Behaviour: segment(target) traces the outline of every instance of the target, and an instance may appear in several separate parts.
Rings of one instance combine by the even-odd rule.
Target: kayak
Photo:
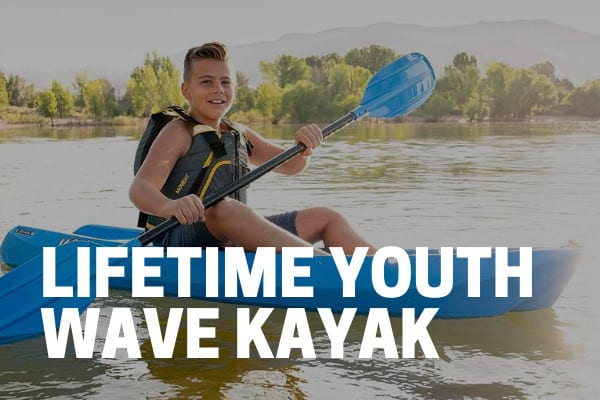
[[[239,289],[236,296],[224,295],[223,250],[219,251],[219,288],[217,295],[208,296],[206,267],[204,258],[197,259],[190,270],[191,297],[214,301],[266,307],[300,307],[312,310],[325,307],[339,313],[345,308],[357,308],[358,313],[368,313],[371,308],[386,308],[390,315],[400,316],[404,308],[414,308],[417,313],[427,308],[438,308],[436,318],[461,318],[497,316],[513,311],[524,311],[551,307],[559,297],[575,270],[577,250],[570,248],[557,249],[532,249],[532,297],[521,297],[518,282],[509,281],[507,297],[496,296],[495,256],[481,259],[479,278],[480,293],[478,297],[468,297],[469,276],[466,258],[454,255],[452,291],[441,298],[432,298],[422,295],[412,278],[406,293],[398,297],[384,297],[374,290],[370,265],[365,262],[356,279],[354,296],[344,297],[342,293],[342,281],[332,257],[314,257],[308,277],[296,278],[303,285],[312,287],[314,291],[311,297],[282,296],[281,282],[277,281],[276,296],[270,296],[259,290],[256,295],[245,297]],[[0,246],[0,260],[14,270],[42,252],[43,247],[84,246],[94,247],[120,246],[140,234],[141,230],[100,225],[85,225],[71,233],[63,233],[25,226],[17,226],[10,230]],[[159,277],[146,277],[146,285],[164,287],[164,296],[178,296],[177,259],[164,257],[151,265],[160,265],[161,272]],[[110,289],[132,290],[131,259],[124,259],[125,276],[109,279]],[[441,254],[430,251],[428,257],[429,279],[433,287],[440,280]],[[509,249],[508,254],[508,265],[519,265],[519,249]],[[384,279],[391,287],[394,279],[398,280],[399,271],[385,271]],[[415,273],[415,251],[405,250],[409,255],[413,279]],[[277,276],[281,276],[281,258],[277,255]],[[0,281],[14,272],[10,271]],[[253,258],[250,253],[248,266]]]

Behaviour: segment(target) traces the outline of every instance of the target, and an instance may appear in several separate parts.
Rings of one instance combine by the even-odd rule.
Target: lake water
[[[261,214],[314,205],[326,205],[340,210],[374,245],[421,246],[533,246],[537,248],[576,245],[583,250],[574,277],[553,308],[483,319],[435,320],[428,329],[441,358],[388,360],[379,352],[372,360],[357,359],[365,318],[356,320],[346,344],[346,358],[303,360],[296,354],[289,360],[235,359],[235,307],[222,305],[216,327],[221,356],[218,360],[189,360],[185,358],[185,337],[178,341],[176,358],[165,360],[153,359],[147,340],[142,346],[143,359],[78,359],[48,360],[43,338],[0,347],[0,398],[224,398],[231,399],[412,398],[435,399],[458,398],[563,398],[594,399],[599,397],[600,349],[596,333],[600,329],[598,251],[600,213],[600,122],[566,123],[544,123],[357,125],[338,133],[316,151],[309,168],[296,178],[269,174],[251,186],[250,202]],[[0,131],[0,236],[18,223],[67,232],[87,223],[135,226],[137,215],[126,195],[131,178],[136,131],[131,128],[23,129]],[[176,299],[132,299],[127,292],[114,292],[111,298],[95,302],[94,307],[133,307],[140,322],[143,307],[216,307],[213,303]],[[328,353],[328,342],[315,314],[310,315],[318,355]],[[293,128],[267,128],[263,134],[288,146]],[[282,311],[270,319],[265,328],[275,339],[281,328]]]

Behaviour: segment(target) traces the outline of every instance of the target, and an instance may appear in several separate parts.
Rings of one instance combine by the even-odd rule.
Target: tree
[[[329,53],[323,56],[312,55],[314,56],[305,57],[305,61],[311,69],[310,80],[313,84],[318,85],[328,85],[328,72],[331,67],[335,65],[340,64],[345,62],[343,57],[336,53]]]
[[[514,69],[508,65],[503,63],[491,63],[486,70],[486,76],[482,82],[482,92],[489,107],[491,117],[503,117],[510,115],[510,102],[508,93],[515,74]]]
[[[524,117],[532,113],[549,110],[557,104],[558,98],[557,89],[548,76],[537,72],[532,69],[515,69],[505,64],[499,63],[493,63],[488,68],[482,84],[482,92],[487,98],[491,116],[501,118]]]
[[[160,57],[156,51],[146,55],[143,65],[135,68],[132,72],[128,81],[126,95],[131,101],[131,107],[134,115],[141,116],[156,112],[170,105],[177,104],[183,104],[184,100],[181,94],[179,84],[179,71],[168,57]]]
[[[57,102],[56,98],[54,94],[51,90],[44,90],[46,91],[39,92],[36,99],[36,106],[39,112],[45,117],[50,118],[52,127],[54,127],[54,117],[56,116],[58,109]]]
[[[237,70],[236,73],[236,85],[238,88],[243,87],[250,87],[250,80],[248,76],[244,73],[241,71]]]
[[[10,75],[8,79],[6,87],[8,94],[9,104],[20,107],[26,106],[31,107],[35,107],[35,99],[34,88],[33,84],[27,84],[24,78],[23,78],[18,75]]]
[[[559,81],[556,76],[555,73],[555,68],[553,64],[549,61],[544,61],[546,62],[535,64],[529,68],[531,69],[531,70],[538,73],[543,75],[549,78],[553,83],[557,84]]]
[[[545,111],[557,104],[557,90],[552,81],[546,76],[529,69],[518,69],[509,87],[508,96],[510,115],[515,117],[522,118],[536,111]]]
[[[266,79],[271,81],[278,85],[280,88],[284,88],[288,85],[292,85],[298,82],[308,79],[310,75],[310,68],[304,59],[301,59],[291,55],[285,54],[277,57],[274,62],[270,63],[264,62],[260,62],[260,69]]]
[[[106,117],[112,117],[119,114],[119,108],[116,97],[115,90],[111,83],[106,78],[98,78],[94,80],[89,80],[86,70],[77,74],[73,85],[77,92],[74,100],[74,104],[80,107],[84,113],[91,115],[95,121],[99,121]]]
[[[82,109],[85,108],[84,95],[85,86],[89,81],[87,69],[76,74],[73,84],[74,90],[75,88],[74,106]]]
[[[455,104],[442,93],[435,91],[432,95],[427,101],[421,108],[419,114],[426,116],[433,121],[438,121],[442,116],[450,115],[455,108]]]
[[[389,63],[398,58],[398,54],[393,49],[374,44],[368,47],[357,49],[356,48],[349,51],[344,57],[345,62],[350,65],[362,67],[367,69],[373,74]]]
[[[560,79],[556,76],[555,72],[555,68],[553,64],[549,61],[544,61],[546,62],[535,64],[529,68],[531,70],[547,77],[555,86],[557,90],[558,102],[561,106],[565,106],[564,102],[575,87],[569,79],[565,78]]]
[[[328,118],[334,115],[346,112],[349,109],[356,107],[360,102],[363,93],[371,76],[369,70],[363,67],[346,64],[336,64],[329,69],[328,76],[327,95],[333,106],[323,109],[326,110],[330,109],[331,113],[325,113],[324,117]]]
[[[106,117],[115,116],[117,109],[117,105],[114,87],[110,83],[109,81],[103,78],[99,78],[92,81],[87,81],[83,87],[83,101],[86,109],[93,117],[97,121]]]
[[[489,109],[487,105],[483,102],[481,97],[479,94],[475,93],[469,100],[464,107],[463,111],[463,115],[469,119],[469,121],[481,121],[488,117],[489,117]]]
[[[85,86],[83,92],[83,98],[86,110],[92,115],[95,120],[101,120],[105,113],[104,108],[104,103],[102,93],[102,87],[99,80],[94,80],[92,81],[88,81]]]
[[[57,104],[57,113],[59,117],[65,117],[72,110],[74,102],[73,95],[62,86],[59,81],[53,80],[50,91],[54,94]]]
[[[269,80],[265,80],[257,87],[256,96],[256,110],[262,117],[268,120],[275,125],[285,116],[285,112],[282,106],[283,89],[273,82]]]
[[[89,114],[97,121],[107,117],[111,117],[117,115],[119,110],[116,99],[115,90],[111,83],[106,78],[98,78],[90,81],[86,70],[77,74],[73,85],[77,92],[74,100],[74,104],[80,107],[85,113]]]
[[[256,101],[256,91],[249,86],[249,79],[246,75],[239,71],[236,74],[236,80],[237,84],[236,91],[236,99],[230,111],[230,114],[233,114],[237,112],[244,112],[251,111],[255,107]]]
[[[151,113],[160,109],[159,104],[159,96],[157,88],[158,84],[158,80],[156,75],[149,64],[140,67],[136,67],[130,76],[127,86],[127,92],[131,100],[132,111],[135,116],[142,116],[151,114]]]
[[[449,99],[454,102],[458,111],[464,115],[466,111],[466,106],[472,99],[477,98],[476,93],[480,80],[479,70],[477,66],[477,61],[475,57],[464,52],[456,54],[452,64],[445,67],[445,73],[444,78],[446,87],[445,90]],[[473,104],[469,106],[472,108]]]
[[[465,52],[460,52],[454,56],[453,61],[451,66],[445,67],[453,69],[458,70],[464,73],[468,70],[469,67],[477,67],[477,61],[474,55],[469,55]]]
[[[323,87],[316,85],[309,81],[301,81],[293,85],[286,90],[282,97],[282,104],[284,109],[288,111],[291,121],[303,123],[318,121],[323,119],[323,115],[329,105]]]
[[[7,92],[6,80],[4,75],[0,70],[0,113],[1,113],[5,110],[9,103],[8,90]]]
[[[568,101],[572,107],[572,111],[577,115],[592,117],[600,117],[600,78],[599,78],[581,87],[576,88],[569,96]]]

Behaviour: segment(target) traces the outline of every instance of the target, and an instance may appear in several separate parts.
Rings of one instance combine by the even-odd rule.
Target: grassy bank
[[[0,117],[0,127],[15,127],[22,126],[29,127],[33,125],[43,127],[49,127],[53,125],[56,127],[62,126],[133,126],[146,123],[146,118],[141,118],[129,116],[121,116],[106,118],[99,120],[93,119],[88,116],[78,112],[73,112],[68,117],[56,118],[52,120],[39,114],[36,109],[25,107],[21,107],[9,106]]]
[[[0,129],[11,127],[51,127],[53,122],[54,127],[117,126],[145,126],[148,118],[143,118],[128,116],[120,116],[96,120],[78,112],[73,112],[70,116],[62,118],[56,118],[52,121],[48,118],[42,116],[33,108],[9,106],[0,117]],[[485,122],[542,122],[546,123],[557,122],[557,123],[583,121],[600,121],[600,119],[573,115],[549,115],[532,115],[524,118],[514,119],[504,119],[497,121],[490,120]],[[445,116],[433,121],[423,116],[415,115],[411,115],[390,121],[396,123],[470,123],[467,119],[461,116]],[[263,120],[257,120],[235,114],[233,120],[250,125],[271,125]],[[278,125],[299,125],[284,120]],[[380,123],[384,120],[369,120],[362,123]],[[319,121],[323,125],[330,121]]]

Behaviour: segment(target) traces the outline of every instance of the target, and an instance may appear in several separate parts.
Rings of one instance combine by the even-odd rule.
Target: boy
[[[185,58],[182,92],[190,107],[190,116],[203,124],[194,126],[181,118],[169,122],[157,136],[130,187],[130,199],[141,211],[163,219],[175,217],[181,224],[164,235],[158,242],[165,246],[243,246],[248,252],[263,246],[276,247],[279,252],[282,247],[307,246],[322,240],[326,247],[343,247],[346,254],[353,254],[355,246],[370,247],[370,252],[375,250],[355,232],[341,215],[329,208],[317,207],[262,218],[246,205],[242,195],[238,200],[228,197],[208,209],[204,209],[201,198],[223,182],[230,182],[247,170],[246,161],[258,166],[285,150],[268,141],[249,128],[224,121],[223,117],[229,110],[235,98],[235,72],[229,62],[226,47],[219,43],[208,43],[188,50]],[[218,134],[228,150],[224,160],[214,164],[204,182],[203,195],[180,193],[175,189],[187,182],[189,165],[194,165],[198,172],[203,165],[209,165],[215,158],[202,135],[207,129]],[[298,174],[305,168],[312,149],[320,145],[323,138],[320,128],[312,123],[295,131],[295,140],[306,145],[306,151],[275,169],[279,173],[290,175]]]

